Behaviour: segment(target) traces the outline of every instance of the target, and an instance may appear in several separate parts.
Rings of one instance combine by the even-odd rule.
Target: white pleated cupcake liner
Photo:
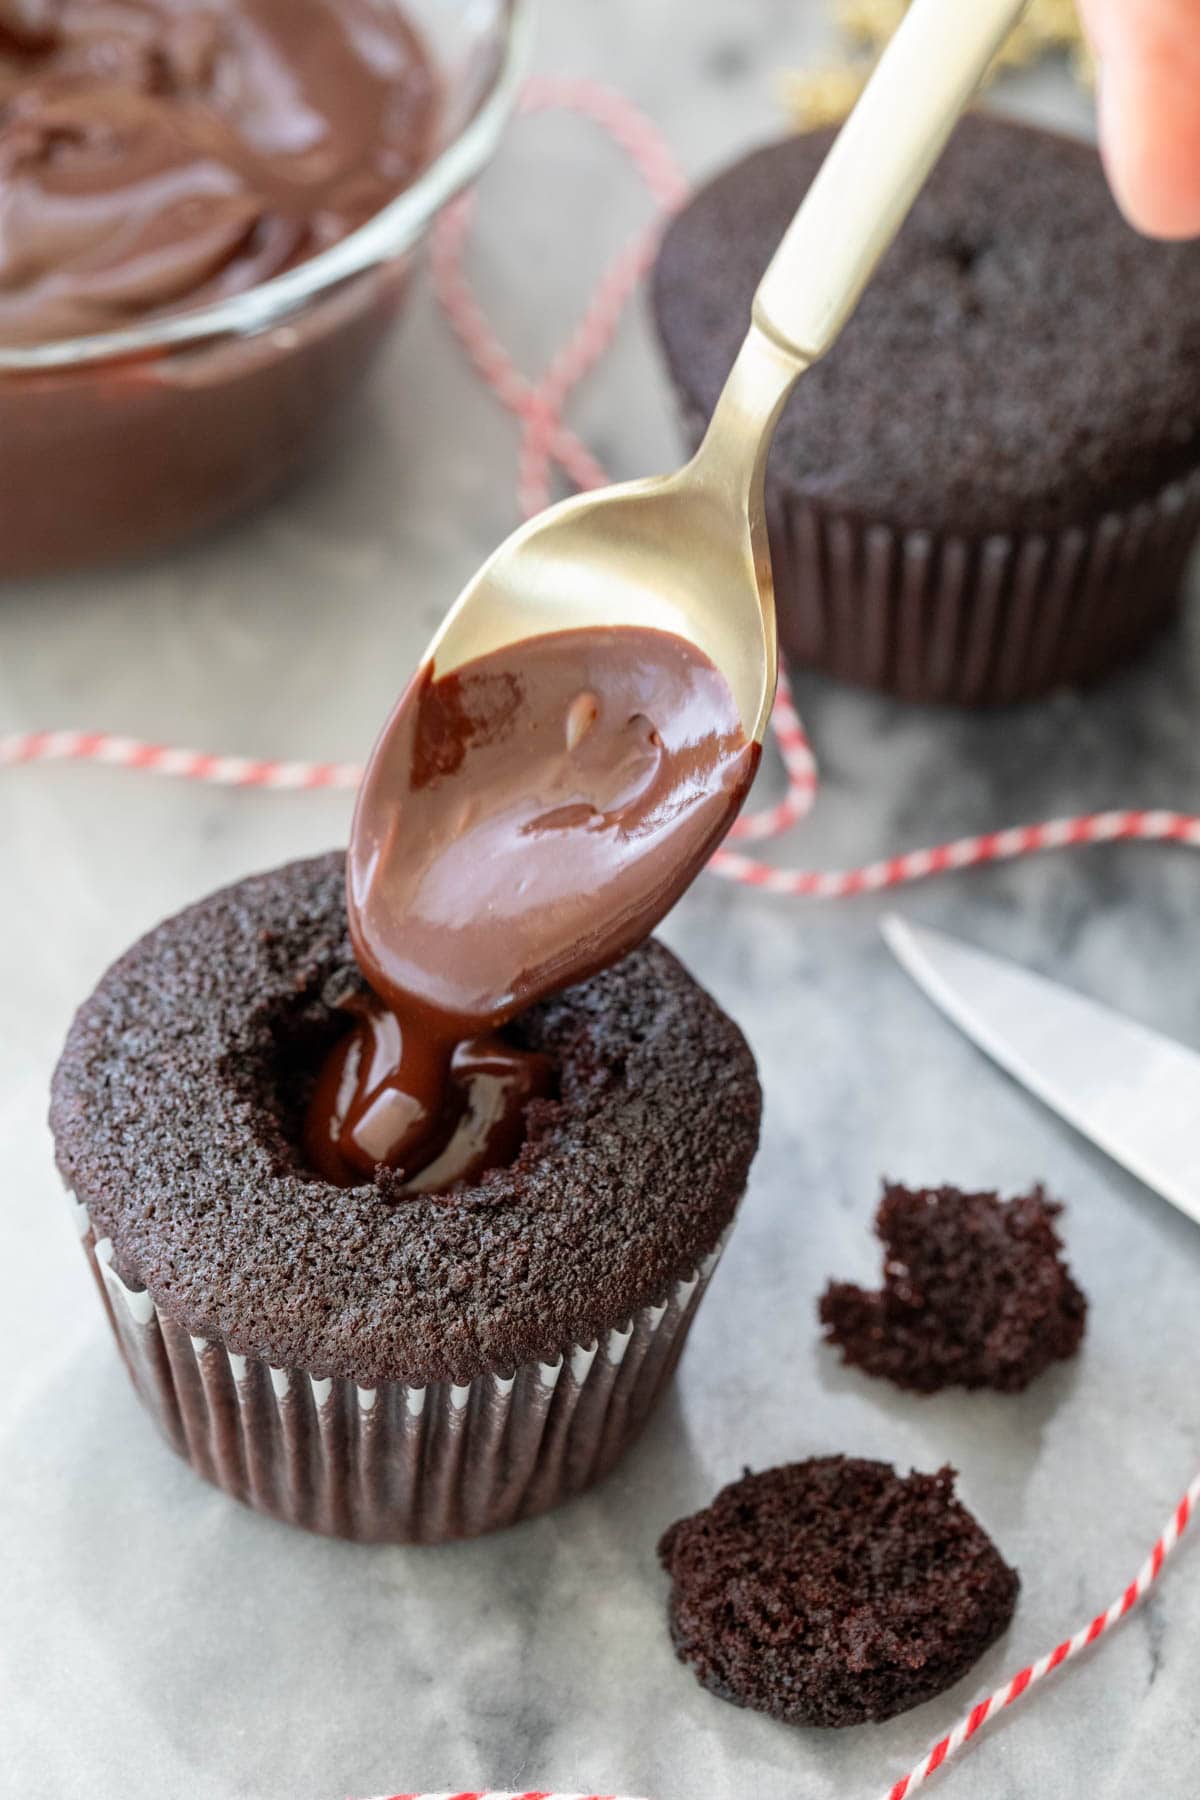
[[[553,1361],[529,1363],[508,1374],[485,1374],[466,1384],[386,1382],[375,1387],[295,1368],[279,1368],[187,1332],[144,1291],[132,1290],[113,1268],[111,1240],[96,1238],[84,1207],[76,1207],[84,1244],[118,1344],[138,1394],[176,1451],[203,1477],[255,1509],[311,1531],[367,1542],[435,1543],[480,1534],[541,1513],[603,1478],[634,1439],[672,1373],[725,1241],[659,1303],[644,1307],[598,1342],[567,1346]]]
[[[768,493],[768,513],[782,644],[791,661],[913,700],[975,706],[1023,701],[1063,686],[1088,685],[1129,662],[1177,610],[1182,594],[1188,561],[1200,530],[1199,472],[1144,503],[1057,531],[990,535],[976,539],[859,521],[793,495]]]

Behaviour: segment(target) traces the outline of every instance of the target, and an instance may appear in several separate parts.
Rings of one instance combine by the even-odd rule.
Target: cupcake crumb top
[[[900,529],[978,535],[1063,529],[1136,504],[1194,471],[1200,458],[1200,243],[1154,243],[1139,236],[1119,214],[1093,145],[982,113],[964,118],[833,351],[806,373],[784,411],[772,450],[771,479],[827,507]],[[665,234],[653,277],[654,311],[668,366],[690,421],[709,417],[749,322],[754,288],[836,133],[822,128],[756,150],[699,189]]]
[[[76,1016],[53,1081],[51,1121],[60,1168],[128,1286],[145,1289],[187,1331],[275,1365],[352,1378],[366,1388],[387,1380],[459,1382],[556,1355],[569,1343],[588,1344],[695,1272],[732,1220],[757,1143],[761,1101],[753,1058],[740,1032],[664,947],[652,941],[609,970],[529,1010],[509,1027],[516,1043],[548,1056],[558,1073],[558,1098],[529,1108],[526,1141],[515,1161],[445,1199],[401,1193],[389,1171],[347,1189],[313,1175],[300,1148],[304,1106],[324,1054],[345,1025],[340,1006],[364,988],[349,945],[341,853],[289,865],[221,891],[150,932],[110,969]]]

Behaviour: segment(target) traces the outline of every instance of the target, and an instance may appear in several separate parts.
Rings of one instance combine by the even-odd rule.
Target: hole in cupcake
[[[305,1115],[318,1074],[326,1057],[345,1030],[345,1015],[334,1005],[309,1005],[300,1004],[274,1016],[266,1025],[264,1048],[258,1057],[229,1056],[221,1073],[234,1091],[243,1094],[255,1113],[261,1135],[279,1160],[298,1170],[304,1167],[300,1145]]]
[[[371,996],[355,990],[330,1005],[299,1007],[270,1026],[274,1048],[269,1086],[288,1159],[296,1170],[345,1187],[370,1184],[383,1168],[388,1199],[420,1194],[446,1194],[517,1161],[529,1135],[530,1120],[558,1098],[559,1084],[555,1062],[528,1041],[521,1022],[457,1046],[444,1073],[420,1054],[405,1058],[395,1017]]]
[[[398,1045],[380,1025],[386,1010],[368,991],[354,966],[323,941],[308,961],[290,970],[288,1000],[261,1008],[238,1045],[218,1060],[217,1081],[239,1110],[245,1108],[256,1144],[281,1171],[348,1187],[375,1185],[384,1201],[449,1193],[477,1183],[494,1169],[529,1166],[561,1114],[562,1069],[578,1049],[547,1035],[543,1008],[534,1007],[495,1032],[460,1045],[454,1053],[428,1129],[401,1160],[388,1140],[388,1117],[403,1130],[411,1116],[401,1086],[396,1084]],[[322,1081],[331,1086],[339,1120],[342,1077],[356,1111],[371,1115],[365,1140],[346,1154],[325,1099],[325,1130],[314,1142],[313,1118]],[[572,1073],[567,1084],[572,1091],[590,1084]]]

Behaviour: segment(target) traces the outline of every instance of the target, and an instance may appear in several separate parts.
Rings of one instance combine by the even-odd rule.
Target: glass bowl
[[[407,288],[412,253],[441,207],[487,164],[514,102],[528,40],[530,0],[397,0],[406,18],[419,30],[441,81],[442,103],[434,156],[414,182],[355,232],[295,268],[227,300],[101,334],[34,345],[0,346],[0,577],[45,573],[156,548],[241,511],[279,487],[321,447],[336,413],[357,389],[393,323]]]

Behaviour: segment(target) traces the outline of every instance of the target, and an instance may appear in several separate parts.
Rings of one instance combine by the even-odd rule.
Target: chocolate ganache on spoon
[[[549,1061],[507,1042],[498,1031],[522,1009],[614,962],[644,939],[695,877],[734,819],[755,772],[760,746],[746,737],[730,686],[702,650],[667,631],[618,625],[554,632],[505,646],[440,676],[428,663],[405,691],[373,751],[358,800],[348,861],[348,908],[353,949],[372,992],[321,1071],[306,1122],[305,1151],[318,1172],[343,1185],[368,1180],[380,1164],[399,1171],[413,1192],[439,1192],[514,1159],[523,1137],[525,1106],[553,1090]]]

